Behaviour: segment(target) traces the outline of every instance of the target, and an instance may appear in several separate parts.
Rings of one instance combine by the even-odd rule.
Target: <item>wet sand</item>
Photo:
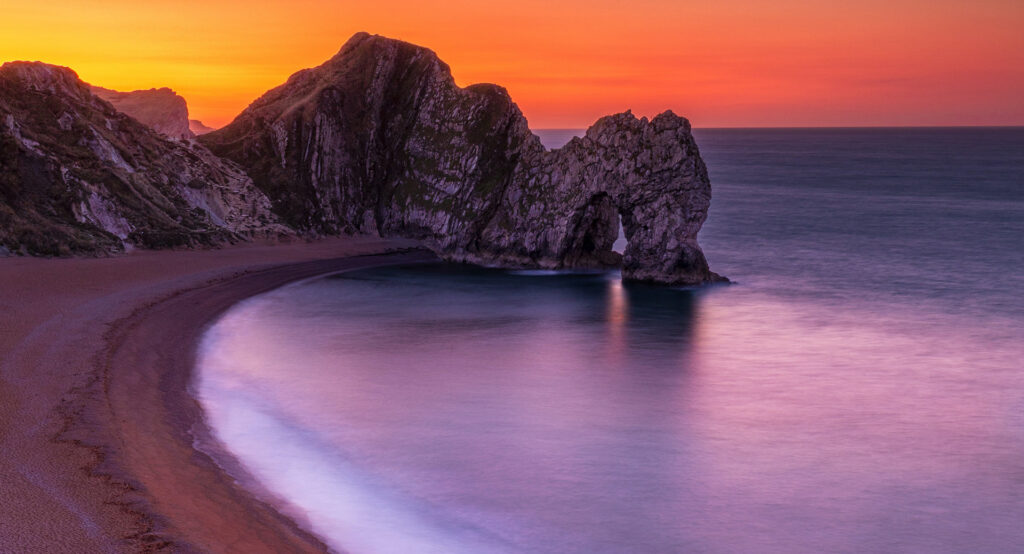
[[[363,238],[349,238],[280,245],[246,245],[206,251],[145,252],[100,259],[42,259],[0,258],[0,462],[0,550],[7,552],[121,552],[125,551],[314,552],[326,550],[321,542],[229,477],[208,455],[193,448],[196,436],[205,437],[201,409],[188,390],[198,340],[209,323],[234,303],[292,281],[333,271],[434,258],[410,242]]]

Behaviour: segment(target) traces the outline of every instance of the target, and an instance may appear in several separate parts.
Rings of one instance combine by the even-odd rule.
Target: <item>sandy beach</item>
[[[133,551],[291,552],[324,551],[323,544],[228,476],[207,454],[194,449],[195,438],[205,433],[200,406],[187,392],[197,343],[207,325],[235,302],[292,281],[330,272],[382,264],[429,260],[434,256],[409,242],[364,238],[350,238],[277,245],[250,244],[203,251],[138,252],[119,257],[62,259],[0,258],[0,455],[0,550],[7,552],[110,552]]]

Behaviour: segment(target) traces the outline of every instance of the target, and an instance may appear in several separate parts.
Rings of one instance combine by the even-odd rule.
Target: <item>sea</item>
[[[238,463],[224,465],[340,553],[1024,553],[1024,128],[853,128],[849,129],[695,129],[714,186],[710,215],[698,238],[713,269],[734,283],[698,288],[665,288],[623,283],[618,272],[521,271],[438,263],[359,270],[296,283],[241,302],[211,326],[202,342],[195,387],[216,440]],[[583,131],[559,130],[539,133],[554,148]]]

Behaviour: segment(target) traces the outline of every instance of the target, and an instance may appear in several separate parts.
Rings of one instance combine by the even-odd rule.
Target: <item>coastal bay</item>
[[[194,433],[203,433],[200,408],[187,392],[196,342],[208,322],[239,300],[300,278],[358,267],[432,259],[432,254],[420,250],[388,254],[415,246],[407,241],[350,238],[280,245],[247,245],[216,250],[148,252],[113,258],[0,259],[0,301],[4,314],[0,328],[0,446],[5,454],[0,464],[4,493],[0,499],[0,528],[6,549],[14,551],[149,551],[170,547],[182,551],[257,552],[322,550],[324,545],[228,477],[210,457],[193,449]]]

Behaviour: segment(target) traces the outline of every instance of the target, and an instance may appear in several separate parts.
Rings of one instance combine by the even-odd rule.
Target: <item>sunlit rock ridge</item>
[[[237,165],[217,157],[195,141],[172,140],[119,111],[99,97],[68,68],[33,62],[9,62],[0,67],[0,251],[39,255],[59,255],[116,252],[133,247],[153,248],[206,245],[290,232],[271,211],[269,200]]]
[[[171,89],[165,88],[121,92],[91,85],[91,93],[108,102],[117,110],[128,115],[147,126],[170,138],[186,140],[215,130],[196,119],[190,119],[186,100]]]
[[[668,284],[699,284],[723,279],[710,271],[696,239],[712,198],[710,181],[687,120],[667,111],[651,120],[635,118],[630,112],[602,118],[585,135],[554,151],[545,150],[504,88],[488,84],[457,87],[448,68],[430,49],[362,32],[348,41],[337,55],[319,67],[300,71],[253,103],[229,125],[199,138],[214,152],[239,163],[273,202],[275,211],[295,228],[319,234],[366,233],[420,239],[446,259],[498,265],[549,268],[583,268],[622,265],[624,278]],[[621,259],[611,250],[620,220],[629,243]]]
[[[116,109],[170,138],[189,139],[197,136],[191,131],[186,100],[169,88],[152,89],[121,92],[91,85],[91,93],[108,102]]]

